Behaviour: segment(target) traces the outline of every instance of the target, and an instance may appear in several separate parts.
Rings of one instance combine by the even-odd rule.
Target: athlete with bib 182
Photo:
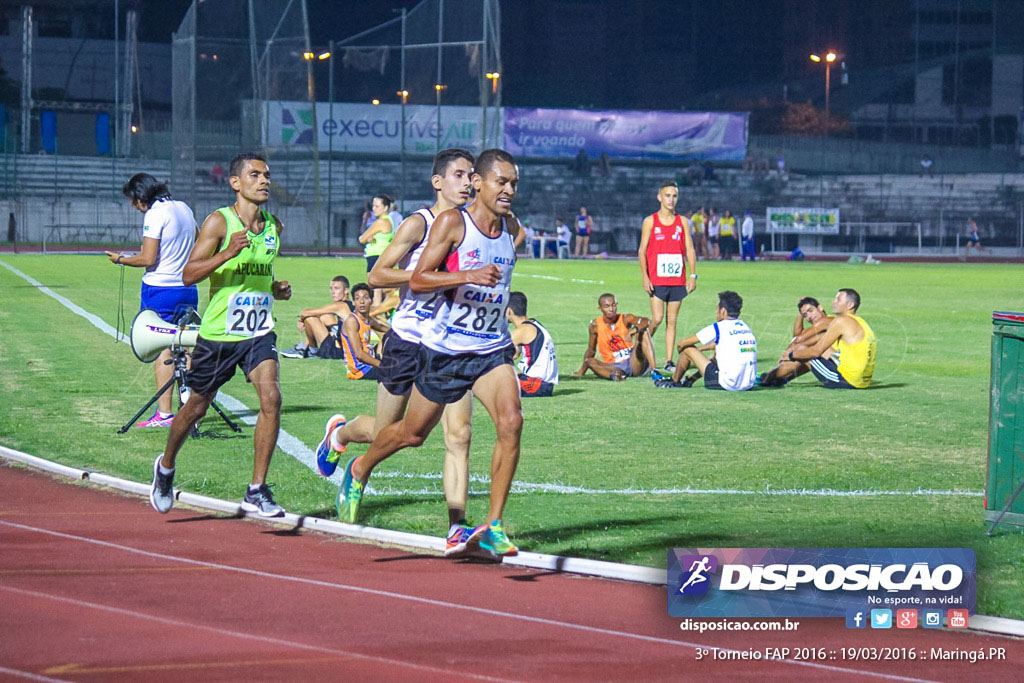
[[[675,370],[671,360],[675,343],[677,318],[682,299],[695,290],[697,277],[690,225],[685,217],[676,214],[675,209],[678,198],[678,188],[675,181],[669,180],[662,183],[657,196],[660,204],[660,210],[644,219],[638,255],[643,287],[650,297],[652,325],[650,331],[652,339],[662,320],[666,319],[665,342],[665,370]]]

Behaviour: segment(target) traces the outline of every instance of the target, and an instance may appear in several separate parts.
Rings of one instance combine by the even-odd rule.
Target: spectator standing
[[[754,240],[754,224],[750,210],[745,210],[744,216],[740,231],[742,243],[741,246],[741,260],[745,261],[749,255],[751,261],[756,260],[756,254]]]

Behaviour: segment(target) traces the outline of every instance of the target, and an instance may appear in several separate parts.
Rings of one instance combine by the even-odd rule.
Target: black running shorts
[[[323,341],[318,348],[316,357],[320,359],[335,359],[344,360],[344,351],[338,342],[338,338],[330,333]]]
[[[812,359],[808,362],[810,369],[815,376],[826,388],[833,389],[853,389],[855,388],[844,379],[838,371],[835,361],[831,358],[819,358]]]
[[[444,354],[421,346],[423,368],[421,374],[416,378],[415,385],[423,396],[434,403],[443,404],[454,403],[461,399],[479,378],[495,368],[505,364],[512,365],[515,347],[511,345],[505,348],[487,354],[467,353],[452,355]]]
[[[207,340],[200,336],[193,351],[191,368],[186,376],[186,384],[193,392],[212,400],[219,389],[233,377],[237,368],[242,368],[247,380],[251,382],[249,375],[263,361],[271,359],[277,362],[276,335],[273,331],[262,336],[237,342],[220,342]]]
[[[675,302],[680,301],[686,297],[688,293],[685,285],[677,286],[671,286],[657,285],[653,287],[653,291],[650,295],[650,297],[659,299],[666,302]]]
[[[716,361],[712,360],[707,365],[703,373],[704,385],[706,389],[715,390],[724,390],[719,381],[719,369]]]
[[[423,360],[421,356],[419,344],[408,342],[392,331],[390,331],[383,337],[381,360],[379,368],[378,380],[389,394],[396,396],[404,396],[410,393],[417,377],[421,372]]]

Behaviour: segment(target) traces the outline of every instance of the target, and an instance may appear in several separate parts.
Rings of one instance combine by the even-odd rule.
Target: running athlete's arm
[[[400,224],[391,243],[379,257],[372,270],[367,276],[367,283],[374,288],[397,288],[408,284],[411,273],[403,269],[395,269],[395,266],[423,240],[426,229],[426,222],[421,214],[413,213]]]
[[[378,233],[387,233],[392,231],[393,227],[389,219],[377,218],[366,231],[363,232],[358,238],[359,244],[365,244],[371,241]]]
[[[592,230],[593,226],[593,223],[592,218],[589,214],[586,219],[586,226],[588,230]]]
[[[367,351],[363,346],[362,340],[359,334],[359,324],[355,315],[351,315],[344,320],[342,331],[349,341],[349,345],[355,357],[362,363],[375,367],[379,367],[380,361]]]
[[[224,249],[219,250],[226,237],[227,225],[223,215],[215,210],[205,219],[188,260],[183,270],[182,280],[184,286],[190,286],[203,280],[225,263],[239,254],[248,244],[248,230],[241,230],[234,232]]]
[[[696,261],[695,251],[692,242],[691,232],[692,224],[683,229],[685,245],[685,256],[687,263],[687,275],[686,287],[687,293],[692,293],[696,288],[697,284]],[[683,218],[684,222],[689,222],[684,216]]]
[[[643,221],[640,244],[638,252],[638,257],[642,278],[643,287],[646,293],[651,294],[653,290],[648,271],[646,254],[649,244],[650,236],[653,225],[653,218],[649,216]]]
[[[271,294],[275,300],[290,300],[292,292],[289,282],[285,280],[281,281],[273,280],[271,286]],[[283,231],[283,225],[277,217],[271,214],[271,218],[273,219],[279,239]]]
[[[489,264],[477,269],[462,270],[449,272],[439,270],[444,264],[449,255],[462,241],[465,229],[461,212],[456,209],[450,209],[440,214],[433,224],[429,234],[427,243],[410,278],[409,285],[411,290],[417,293],[425,293],[455,288],[464,284],[474,284],[493,288],[500,281],[501,271],[495,264]]]
[[[525,240],[526,235],[519,222],[517,217],[510,215],[506,223],[508,229],[513,238],[513,245],[516,250]]]

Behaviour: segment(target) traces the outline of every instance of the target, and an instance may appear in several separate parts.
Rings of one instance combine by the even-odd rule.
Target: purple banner
[[[744,113],[690,113],[655,111],[594,111],[505,107],[505,148],[514,155],[570,158],[582,148],[590,159],[605,154],[612,158],[629,159],[658,158],[688,160],[743,161],[746,152],[748,115]]]

